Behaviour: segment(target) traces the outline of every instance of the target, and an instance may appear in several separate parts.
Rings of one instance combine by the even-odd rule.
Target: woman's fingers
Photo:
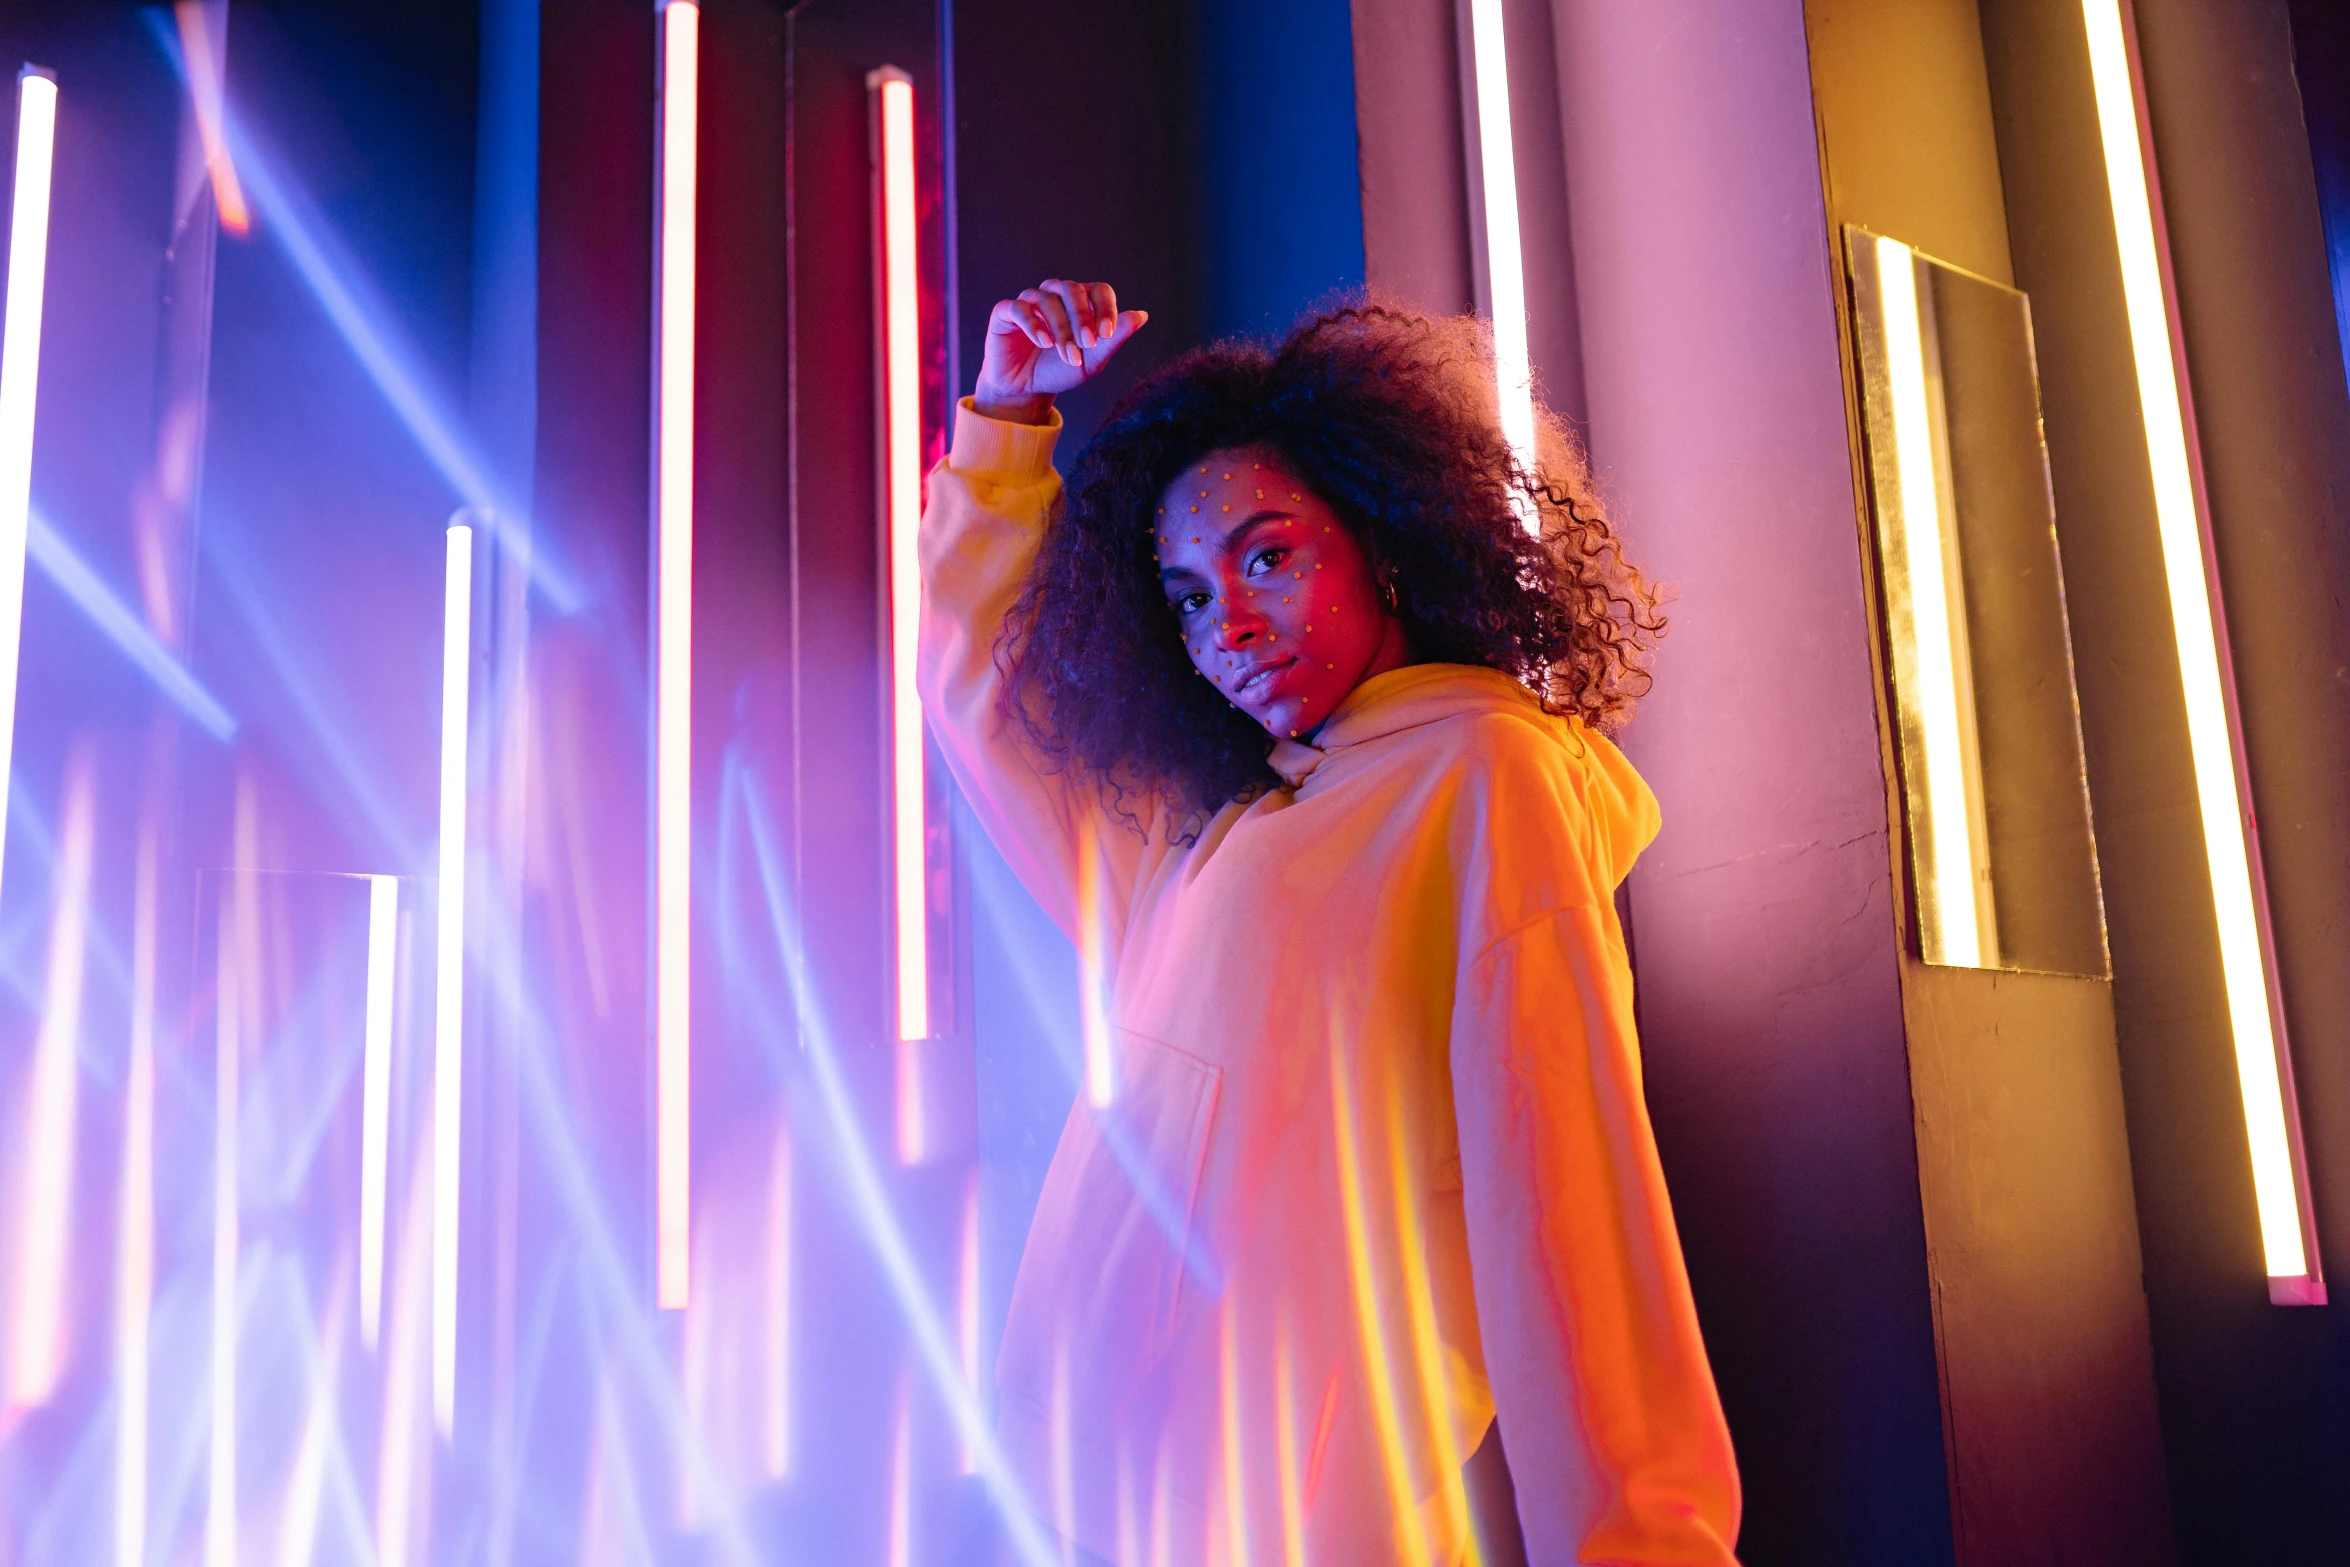
[[[1054,285],[1049,282],[1044,287],[1023,291],[1021,298],[1042,314],[1050,329],[1051,338],[1044,346],[1056,349],[1064,361],[1074,366],[1081,363],[1082,351],[1078,342],[1075,326],[1068,304],[1061,294],[1053,291]]]
[[[1060,279],[1049,279],[1039,287],[1048,297],[1059,301],[1067,314],[1075,345],[1081,350],[1092,346],[1095,336],[1092,299],[1088,285]]]
[[[991,336],[1018,337],[1039,348],[1053,348],[1051,332],[1041,313],[1032,305],[1022,299],[999,300],[991,312],[989,329]]]
[[[1117,314],[1114,318],[1115,323],[1106,341],[1105,357],[1119,348],[1149,320],[1147,312],[1139,310],[1129,310]]]
[[[1096,343],[1106,340],[1116,331],[1119,315],[1114,289],[1106,281],[1083,285],[1087,289]]]
[[[1020,336],[1033,340],[1034,332],[1029,319],[1029,308],[1023,301],[1009,299],[998,301],[991,312],[989,330],[991,335]]]
[[[1044,285],[1049,295],[1060,300],[1068,313],[1073,345],[1078,352],[1077,365],[1082,369],[1084,351],[1091,347],[1106,324],[1097,324],[1093,318],[1092,301],[1088,286],[1082,283],[1055,279]]]

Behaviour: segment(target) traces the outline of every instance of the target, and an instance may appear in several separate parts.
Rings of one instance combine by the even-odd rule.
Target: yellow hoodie
[[[1628,966],[1611,894],[1659,824],[1654,797],[1612,744],[1491,669],[1423,663],[1366,680],[1307,744],[1281,741],[1271,759],[1288,786],[1218,812],[1185,844],[1154,814],[1134,832],[1077,775],[1047,772],[999,711],[994,648],[1060,487],[1049,458],[1059,430],[989,421],[964,404],[922,526],[921,689],[938,743],[979,818],[1031,893],[1079,947],[1089,979],[1088,1074],[1053,1159],[1015,1285],[998,1366],[999,1434],[1035,1508],[1064,1535],[1122,1567],[1458,1564],[1470,1542],[1459,1468],[1498,1415],[1532,1563],[1727,1564],[1739,1512],[1735,1464],[1699,1334],[1642,1094]]]

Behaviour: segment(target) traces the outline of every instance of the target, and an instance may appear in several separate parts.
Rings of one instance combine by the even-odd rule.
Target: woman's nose
[[[1267,629],[1265,619],[1245,597],[1236,594],[1227,603],[1223,616],[1218,620],[1217,645],[1225,651],[1237,651],[1259,639]]]

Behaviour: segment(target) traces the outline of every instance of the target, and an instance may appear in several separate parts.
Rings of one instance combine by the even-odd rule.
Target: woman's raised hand
[[[986,417],[1039,425],[1049,418],[1055,396],[1090,380],[1148,319],[1146,311],[1120,311],[1111,285],[1051,279],[993,307],[974,395],[975,410]]]

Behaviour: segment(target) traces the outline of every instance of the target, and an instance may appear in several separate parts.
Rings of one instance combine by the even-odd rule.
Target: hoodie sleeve
[[[1590,1563],[1634,1567],[1731,1564],[1741,1502],[1733,1454],[1699,1331],[1643,1094],[1629,973],[1606,888],[1616,879],[1598,799],[1548,768],[1522,767],[1481,793],[1470,891],[1504,916],[1490,925],[1472,915],[1456,992],[1451,1051],[1469,1247],[1482,1346],[1530,1560],[1537,1567]],[[1508,885],[1548,860],[1542,893],[1586,889],[1571,905],[1527,913]]]
[[[1028,576],[1061,482],[1050,461],[1062,425],[1057,411],[1047,426],[1029,426],[985,418],[965,399],[958,406],[951,452],[931,473],[919,540],[923,585],[917,684],[932,730],[952,773],[993,842],[1037,902],[1067,935],[1081,942],[1079,906],[1091,904],[1096,932],[1119,921],[1129,901],[1139,862],[1153,838],[1109,818],[1093,789],[1076,773],[1047,773],[1017,725],[1007,723],[999,704],[1004,683],[995,658],[1006,617]]]

